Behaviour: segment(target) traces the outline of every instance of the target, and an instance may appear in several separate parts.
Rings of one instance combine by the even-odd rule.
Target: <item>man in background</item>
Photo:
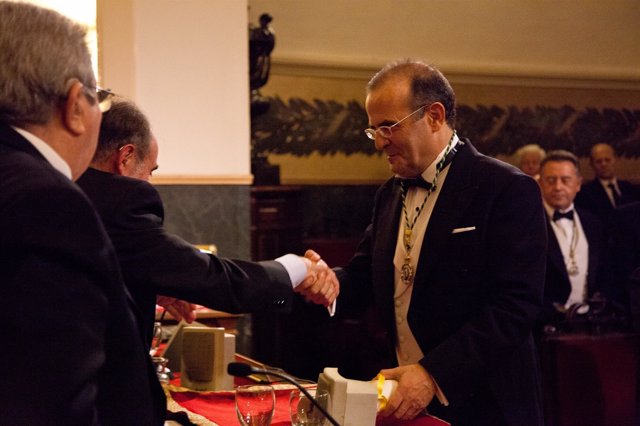
[[[163,226],[164,214],[162,202],[157,191],[148,181],[157,168],[158,144],[151,131],[148,120],[136,105],[129,101],[116,98],[108,112],[103,115],[97,151],[89,169],[77,182],[95,205],[115,247],[126,284],[143,313],[143,330],[149,342],[153,326],[157,295],[168,296],[163,298],[163,304],[178,311],[191,320],[190,304],[185,306],[181,299],[227,312],[286,311],[290,309],[293,289],[314,302],[330,306],[338,293],[338,288],[332,281],[325,281],[324,287],[314,286],[316,274],[333,274],[313,251],[307,253],[309,259],[289,254],[273,261],[254,262],[227,259],[202,252],[179,237],[166,232]]]
[[[582,177],[580,173],[578,158],[567,150],[550,151],[542,162],[539,182],[545,206],[549,239],[548,248],[543,311],[541,315],[540,325],[557,324],[564,319],[566,313],[572,306],[582,304],[597,291],[606,291],[605,279],[609,272],[606,260],[606,240],[603,227],[598,219],[587,211],[573,206],[576,195],[581,189]]]
[[[0,354],[0,363],[3,367],[0,391],[0,424],[47,425],[162,425],[166,408],[165,399],[141,336],[119,270],[113,247],[91,203],[73,182],[86,170],[95,150],[101,118],[101,101],[105,93],[97,89],[83,28],[56,12],[24,3],[0,1],[0,259],[0,298],[4,305],[0,312],[0,325],[4,344]]]
[[[480,154],[467,139],[459,139],[455,131],[455,95],[447,79],[433,66],[418,61],[404,60],[388,64],[369,81],[365,105],[371,127],[365,131],[378,150],[384,153],[395,176],[382,185],[376,195],[372,219],[354,256],[345,267],[335,271],[341,285],[336,314],[365,305],[373,309],[371,318],[377,319],[377,351],[382,357],[363,375],[375,376],[375,367],[397,367],[380,371],[386,378],[398,380],[398,385],[381,414],[399,419],[414,418],[425,410],[456,425],[539,425],[542,421],[537,356],[531,332],[541,305],[545,267],[546,231],[540,192],[535,182],[514,167]],[[376,354],[372,352],[362,363],[371,362]]]
[[[640,191],[632,183],[617,177],[615,168],[617,160],[614,150],[610,145],[604,143],[600,143],[593,146],[590,153],[590,164],[595,174],[595,178],[591,181],[583,185],[575,200],[577,206],[587,209],[599,218],[603,224],[608,224],[611,213],[615,208],[631,202],[640,201]]]

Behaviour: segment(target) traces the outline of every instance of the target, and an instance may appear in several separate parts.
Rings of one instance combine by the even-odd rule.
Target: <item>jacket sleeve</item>
[[[227,312],[250,312],[262,310],[286,310],[290,308],[292,297],[292,286],[285,268],[276,261],[256,262],[234,260],[203,253],[189,243],[165,230],[163,226],[164,213],[161,200],[156,190],[148,182],[141,181],[136,185],[130,187],[116,208],[116,215],[109,227],[109,234],[116,248],[127,286],[145,286],[144,291],[175,297]],[[133,293],[141,289],[131,288]]]

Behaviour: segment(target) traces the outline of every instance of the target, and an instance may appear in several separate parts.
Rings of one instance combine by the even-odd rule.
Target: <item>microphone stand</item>
[[[238,376],[246,376],[250,373],[255,374],[272,375],[281,378],[297,387],[310,401],[316,408],[318,408],[330,423],[335,426],[340,426],[338,422],[317,402],[305,388],[292,377],[284,373],[272,370],[255,368],[247,364],[241,363],[229,363],[227,371],[229,375]],[[246,370],[247,374],[243,374],[245,371],[238,372],[236,367],[240,367],[240,370]],[[238,373],[240,374],[233,374]]]

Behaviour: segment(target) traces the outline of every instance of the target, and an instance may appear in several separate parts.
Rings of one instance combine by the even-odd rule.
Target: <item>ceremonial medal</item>
[[[405,224],[403,235],[403,242],[406,253],[403,264],[401,268],[401,278],[403,283],[407,286],[412,286],[414,278],[414,271],[411,263],[412,235],[412,231],[425,206],[430,194],[435,191],[438,178],[442,170],[451,160],[456,151],[452,147],[452,143],[456,134],[454,130],[443,156],[437,164],[434,178],[430,185],[420,206],[416,208],[416,212],[411,221],[408,214],[406,202],[407,188],[403,182],[401,189],[402,201],[402,208]]]
[[[569,257],[570,261],[567,268],[567,272],[569,276],[574,276],[578,275],[579,271],[575,258],[575,253],[579,239],[579,235],[577,225],[574,219],[572,231],[573,231],[569,249]]]
[[[412,284],[414,274],[413,273],[413,269],[410,263],[410,258],[408,255],[405,259],[401,270],[402,280],[404,284],[408,286]]]

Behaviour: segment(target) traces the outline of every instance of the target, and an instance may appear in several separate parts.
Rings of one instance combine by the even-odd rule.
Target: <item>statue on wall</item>
[[[272,17],[266,13],[259,16],[260,23],[259,28],[250,24],[249,31],[249,42],[250,90],[250,98],[251,112],[252,116],[260,115],[266,111],[269,107],[269,101],[261,96],[259,89],[267,83],[269,76],[271,61],[271,53],[275,45],[275,36],[270,24]]]
[[[269,163],[267,155],[256,150],[256,137],[253,130],[256,117],[264,114],[270,108],[270,100],[261,96],[259,89],[267,83],[269,76],[271,64],[271,53],[275,45],[275,36],[270,24],[273,18],[267,13],[260,15],[260,23],[259,27],[249,24],[249,66],[250,88],[250,106],[252,127],[251,144],[251,170],[254,177],[254,185],[280,185],[280,167]]]

